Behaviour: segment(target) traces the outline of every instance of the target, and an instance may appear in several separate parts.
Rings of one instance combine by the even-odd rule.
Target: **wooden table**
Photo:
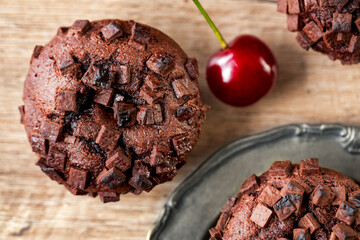
[[[207,86],[204,72],[207,60],[212,53],[219,49],[218,42],[200,14],[190,0],[104,0],[100,1],[88,0],[31,0],[0,0],[0,200],[0,239],[32,239],[36,240],[73,239],[145,239],[146,234],[159,214],[164,203],[173,189],[216,149],[237,138],[289,123],[325,123],[338,122],[356,125],[359,121],[360,111],[359,100],[360,66],[343,66],[338,62],[332,62],[326,57],[312,51],[308,52],[301,49],[294,40],[295,34],[286,31],[286,16],[276,12],[274,3],[256,0],[203,0],[203,4],[228,40],[233,39],[238,34],[251,33],[263,39],[273,49],[279,64],[280,76],[275,88],[266,98],[251,107],[238,109],[224,105],[214,98]],[[201,73],[199,80],[204,103],[211,105],[212,109],[208,112],[201,139],[188,159],[188,164],[184,166],[172,182],[166,183],[157,187],[149,194],[143,194],[139,197],[131,195],[122,196],[121,202],[103,205],[99,199],[73,196],[62,187],[51,181],[34,165],[35,156],[31,151],[22,126],[19,122],[17,106],[22,104],[22,94],[23,82],[29,65],[29,61],[34,45],[48,43],[60,25],[71,25],[75,19],[94,19],[109,18],[133,19],[153,26],[165,32],[177,41],[190,56],[198,57]]]

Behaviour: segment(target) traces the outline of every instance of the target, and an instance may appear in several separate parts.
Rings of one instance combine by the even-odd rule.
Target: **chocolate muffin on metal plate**
[[[30,68],[25,82],[23,98],[25,104],[19,108],[31,147],[38,157],[37,165],[52,179],[63,185],[72,193],[76,195],[88,194],[95,197],[98,193],[103,202],[118,201],[119,195],[131,192],[135,194],[150,190],[156,185],[172,179],[199,138],[202,122],[206,108],[202,105],[198,84],[198,65],[196,59],[188,58],[181,48],[168,36],[156,29],[133,21],[107,20],[96,21],[78,20],[70,27],[61,27],[54,38],[46,46],[36,46],[30,63]]]
[[[344,64],[354,64],[359,63],[360,59],[360,2],[357,0],[277,0],[277,11],[287,14],[287,25],[289,31],[297,32],[296,39],[302,48],[307,50],[311,48],[316,51],[328,55],[330,59],[334,60],[339,59]]]
[[[268,171],[259,176],[253,175],[244,182],[237,197],[230,197],[222,210],[216,226],[210,230],[211,240],[275,239],[280,240],[292,239],[297,240],[337,240],[360,239],[360,186],[351,179],[339,173],[329,169],[319,167],[318,159],[301,160],[300,164],[293,164],[289,161],[282,161],[274,162]]]

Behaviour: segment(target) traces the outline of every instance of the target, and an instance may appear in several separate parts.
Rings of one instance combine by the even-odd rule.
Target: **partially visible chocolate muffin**
[[[296,38],[300,46],[307,50],[311,48],[324,54],[328,55],[330,59],[334,60],[339,59],[344,64],[357,64],[360,60],[360,8],[360,4],[358,0],[277,0],[277,11],[287,14],[287,20],[288,30],[297,32]]]
[[[205,108],[201,103],[198,85],[198,65],[196,59],[188,58],[181,48],[169,37],[156,29],[133,21],[105,20],[90,22],[86,20],[78,20],[70,27],[61,27],[52,41],[45,46],[36,46],[32,57],[29,71],[25,82],[23,99],[26,104],[19,108],[32,149],[39,157],[38,164],[44,173],[76,195],[88,194],[92,196],[99,194],[102,202],[119,201],[119,194],[130,192],[136,194],[150,190],[156,185],[172,179],[185,162],[185,158],[198,140]]]
[[[351,179],[335,171],[319,167],[318,159],[301,160],[300,165],[285,161],[274,162],[268,171],[259,176],[253,175],[244,182],[237,197],[229,198],[215,227],[209,230],[212,240],[274,239],[281,240],[291,239],[298,240],[336,240],[360,239],[360,186]]]

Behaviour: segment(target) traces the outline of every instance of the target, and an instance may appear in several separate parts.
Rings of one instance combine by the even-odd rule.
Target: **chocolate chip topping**
[[[357,0],[277,0],[277,11],[287,14],[287,22],[288,30],[297,32],[296,39],[302,48],[307,50],[310,48],[328,55],[330,59],[334,60],[339,59],[344,64],[355,64],[360,62],[359,45],[358,37],[360,32],[360,14],[358,10],[358,4]]]
[[[121,27],[118,22],[113,21],[108,24],[108,25],[103,27],[101,30],[101,32],[103,36],[106,41],[109,41],[121,36],[123,33]]]
[[[36,45],[34,48],[33,52],[32,57],[31,59],[38,58],[40,54],[44,47],[40,45]]]
[[[91,25],[91,23],[87,20],[76,20],[73,24],[70,29],[72,32],[76,32],[84,34],[86,31],[90,29]]]
[[[275,162],[268,171],[258,177],[254,175],[245,181],[236,198],[230,198],[223,209],[216,226],[209,231],[211,237],[218,240],[225,239],[229,240],[262,239],[314,239],[318,240],[331,239],[358,239],[360,228],[360,214],[359,207],[352,202],[355,196],[360,196],[360,186],[350,179],[334,171],[319,167],[318,159],[313,158],[301,161],[300,165],[285,161]],[[285,171],[288,167],[292,171]],[[332,203],[336,201],[341,203]]]
[[[99,195],[103,202],[119,201],[119,194],[130,192],[138,195],[143,191],[150,191],[155,185],[171,180],[185,162],[185,158],[195,144],[199,136],[201,123],[206,109],[201,104],[197,80],[199,72],[196,59],[188,58],[178,45],[164,34],[147,26],[132,21],[106,20],[91,22],[84,20],[78,20],[70,27],[64,27],[59,29],[55,38],[44,47],[39,46],[35,48],[29,73],[26,80],[24,95],[25,105],[19,108],[21,119],[27,131],[32,150],[39,156],[38,164],[50,178],[62,184],[74,195]],[[175,96],[172,82],[178,79],[182,86]]]
[[[291,172],[293,168],[291,161],[277,161],[273,163],[269,170],[269,174],[274,177],[284,177],[288,176]]]

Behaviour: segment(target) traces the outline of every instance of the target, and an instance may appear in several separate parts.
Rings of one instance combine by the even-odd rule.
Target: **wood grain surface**
[[[286,31],[286,16],[276,12],[276,5],[270,1],[250,0],[203,0],[203,4],[229,41],[239,34],[249,33],[260,37],[268,44],[275,54],[279,64],[279,79],[273,91],[264,99],[251,107],[238,109],[224,105],[214,98],[207,86],[204,73],[207,60],[220,46],[204,20],[190,0],[97,0],[0,0],[0,239],[32,239],[36,240],[79,239],[145,239],[148,231],[161,211],[163,205],[173,189],[214,151],[225,144],[237,138],[289,123],[330,123],[337,122],[356,125],[359,121],[360,111],[359,101],[360,95],[360,66],[343,66],[338,62],[332,62],[327,57],[313,51],[307,52],[301,49],[294,40],[295,34]],[[61,186],[49,180],[35,165],[35,156],[31,151],[22,126],[19,122],[17,106],[22,104],[22,89],[34,45],[47,43],[56,32],[58,27],[71,25],[75,19],[86,19],[95,20],[104,18],[132,19],[148,24],[165,32],[177,41],[190,56],[198,58],[201,72],[200,81],[203,102],[213,107],[208,113],[200,140],[188,159],[188,164],[184,166],[173,181],[156,187],[151,193],[145,193],[140,196],[126,195],[117,203],[102,204],[99,199],[94,199],[84,196],[73,196]]]

